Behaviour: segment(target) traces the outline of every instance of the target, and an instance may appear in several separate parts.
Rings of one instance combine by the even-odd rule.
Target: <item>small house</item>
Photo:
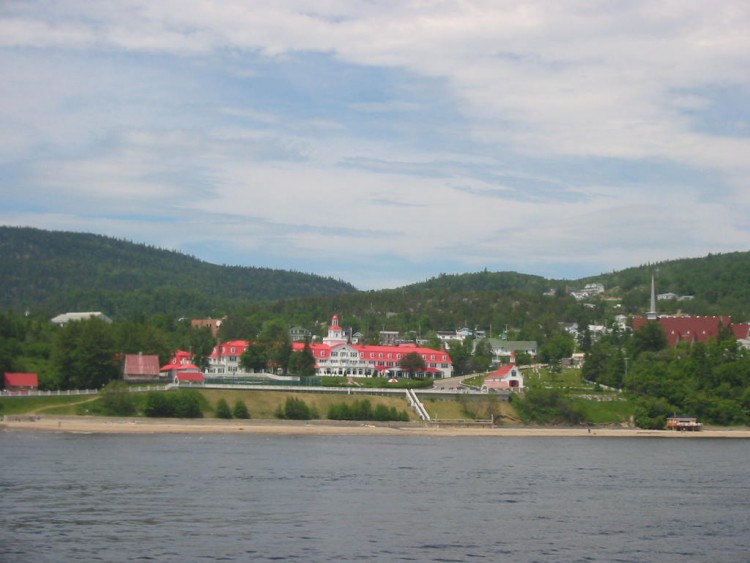
[[[4,387],[6,391],[12,391],[16,392],[21,391],[34,391],[38,389],[38,375],[35,373],[16,373],[6,372],[4,375]]]
[[[123,379],[127,382],[157,382],[160,378],[160,374],[159,359],[158,355],[130,354],[126,354],[123,372]]]
[[[518,368],[513,362],[499,367],[497,370],[486,377],[482,386],[482,392],[498,391],[503,390],[519,390],[524,388],[523,376]]]

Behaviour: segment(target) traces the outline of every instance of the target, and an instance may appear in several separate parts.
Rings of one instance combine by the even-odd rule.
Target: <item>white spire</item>
[[[658,318],[658,314],[656,310],[656,304],[655,283],[655,279],[652,273],[651,288],[651,292],[650,309],[646,316],[648,320],[655,320]]]

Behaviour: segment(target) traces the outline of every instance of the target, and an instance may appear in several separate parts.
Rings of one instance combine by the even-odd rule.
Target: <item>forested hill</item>
[[[357,291],[352,285],[343,281],[305,273],[262,268],[213,265],[181,253],[99,235],[0,226],[0,309],[22,311],[27,309],[52,314],[69,311],[96,310],[114,316],[163,312],[173,314],[178,312],[186,316],[210,314],[214,309],[221,314],[237,303],[351,293]]]
[[[626,308],[632,309],[639,303],[647,303],[651,279],[654,274],[657,294],[673,293],[679,296],[691,296],[690,301],[659,301],[657,308],[660,312],[672,312],[678,308],[687,313],[701,315],[731,315],[737,320],[750,321],[750,251],[708,255],[704,257],[679,259],[644,265],[580,280],[579,284],[601,282],[621,297]]]
[[[423,282],[407,286],[403,289],[410,292],[433,291],[469,292],[486,291],[506,291],[515,290],[535,294],[542,293],[560,284],[562,282],[553,282],[540,276],[510,272],[491,272],[485,271],[480,273],[460,274],[443,274]]]

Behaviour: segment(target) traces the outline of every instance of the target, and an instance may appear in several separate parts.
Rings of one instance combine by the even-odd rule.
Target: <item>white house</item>
[[[524,380],[521,372],[513,362],[499,367],[496,371],[486,377],[482,386],[482,391],[487,392],[503,390],[520,390],[524,388]]]
[[[496,364],[503,363],[509,358],[513,357],[520,352],[528,354],[531,358],[536,358],[538,351],[537,341],[510,341],[490,338],[486,341],[490,343],[492,351],[492,362]]]

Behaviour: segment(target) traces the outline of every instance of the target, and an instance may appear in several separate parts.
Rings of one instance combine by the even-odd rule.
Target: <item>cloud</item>
[[[0,12],[0,65],[9,79],[0,83],[0,192],[6,204],[0,220],[103,229],[105,233],[174,248],[217,249],[213,255],[247,264],[319,267],[364,287],[415,281],[449,269],[513,267],[534,273],[584,275],[663,258],[745,248],[748,229],[750,124],[750,9],[741,1],[702,3],[635,1],[604,6],[584,1],[381,2],[329,0],[312,4],[292,1],[152,2],[125,0],[99,4],[75,0],[11,3]]]

